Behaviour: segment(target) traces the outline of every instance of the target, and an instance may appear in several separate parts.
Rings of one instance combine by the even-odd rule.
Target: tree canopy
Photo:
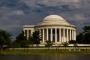
[[[53,43],[51,40],[47,40],[49,41],[46,41],[46,43],[45,47],[50,47],[54,44]]]
[[[28,41],[26,37],[24,36],[24,32],[22,31],[16,38],[16,39],[13,43],[14,47],[26,47],[28,45]]]
[[[15,41],[13,43],[14,47],[29,47],[29,45],[38,44],[36,45],[40,44],[40,41],[41,39],[38,31],[34,31],[36,32],[33,32],[32,36],[28,37],[28,40],[26,36],[24,36],[24,32],[22,32],[17,36]]]
[[[77,36],[77,42],[83,44],[90,44],[90,26],[86,26],[83,28],[83,32],[82,32],[78,35]]]
[[[33,44],[40,44],[41,38],[39,32],[40,31],[36,31],[35,32],[34,31],[32,36]]]
[[[74,40],[70,40],[69,43],[71,44],[75,44],[78,43]]]
[[[10,47],[11,41],[11,35],[7,32],[3,30],[0,30],[0,48],[6,47]]]

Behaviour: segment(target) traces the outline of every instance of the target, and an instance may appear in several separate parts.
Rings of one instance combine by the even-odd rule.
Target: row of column
[[[76,31],[71,29],[66,29],[62,28],[64,29],[60,28],[48,28],[44,29],[39,29],[41,37],[42,37],[42,41],[44,44],[46,40],[54,41],[55,43],[59,42],[60,43],[67,42],[71,40],[76,40]]]
[[[24,36],[26,36],[28,40],[29,36],[30,38],[32,34],[31,31],[32,30],[24,30]]]

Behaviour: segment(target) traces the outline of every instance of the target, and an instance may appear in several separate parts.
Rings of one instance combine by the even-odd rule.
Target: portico
[[[46,27],[48,28],[42,27],[44,28],[40,28],[38,29],[42,38],[42,43],[45,44],[47,40],[48,41],[49,40],[55,43],[60,44],[65,42],[69,43],[67,42],[71,40],[76,40],[76,31],[73,27],[72,29],[68,27],[61,27],[63,28],[59,27]]]

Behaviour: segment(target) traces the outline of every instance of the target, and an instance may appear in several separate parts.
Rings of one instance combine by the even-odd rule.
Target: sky
[[[14,36],[18,35],[23,28],[23,25],[36,24],[43,20],[43,18],[47,16],[48,15],[53,15],[51,14],[58,15],[59,15],[63,17],[69,22],[72,24],[76,25],[77,29],[77,32],[81,32],[82,31],[82,27],[88,25],[90,25],[90,0],[0,0],[0,29],[1,29],[5,30],[9,32]]]

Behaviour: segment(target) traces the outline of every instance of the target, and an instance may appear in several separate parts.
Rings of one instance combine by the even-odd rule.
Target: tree
[[[73,40],[69,41],[70,44],[73,44],[74,48],[73,46],[74,51],[76,51],[78,47],[79,50],[77,43],[77,41]]]
[[[90,26],[86,26],[83,28],[83,32],[78,35],[77,36],[77,42],[79,43],[86,44],[90,44]]]
[[[40,31],[36,31],[34,32],[33,33],[33,34],[31,38],[31,39],[33,43],[34,44],[38,44],[36,45],[40,44],[41,38],[39,32]]]
[[[90,44],[90,32],[86,33],[85,33],[83,40],[83,43],[88,44]]]
[[[75,48],[77,45],[77,41],[73,40],[72,40],[70,41],[69,42],[69,43],[74,45]]]
[[[74,40],[70,40],[69,43],[72,44],[76,44],[78,43]]]
[[[65,42],[63,43],[62,43],[64,47],[67,47],[69,45],[67,44],[69,43]]]
[[[53,42],[49,40],[47,41],[46,42],[46,43],[45,47],[49,47],[48,48],[52,46],[53,44]]]
[[[80,43],[78,44],[83,43],[84,38],[83,33],[79,33],[81,34],[77,35],[76,41],[78,42],[76,43]]]
[[[70,40],[69,43],[72,44],[76,43],[76,41],[74,40]]]
[[[65,42],[63,43],[62,43],[65,48],[65,52],[66,50],[66,46],[67,48],[68,44],[69,43]]]
[[[16,39],[13,43],[14,47],[27,47],[28,45],[28,41],[26,37],[24,36],[24,32],[22,31],[16,38]]]
[[[3,49],[5,47],[10,47],[11,41],[11,35],[7,32],[3,30],[0,30],[0,48]]]
[[[82,29],[84,30],[83,35],[83,40],[82,38],[83,42],[83,43],[88,44],[90,44],[90,26],[86,26]]]
[[[33,47],[34,41],[32,36],[29,36],[28,40],[29,46],[30,48],[30,46]]]
[[[90,26],[84,26],[83,29],[84,32],[89,32],[90,30]]]

